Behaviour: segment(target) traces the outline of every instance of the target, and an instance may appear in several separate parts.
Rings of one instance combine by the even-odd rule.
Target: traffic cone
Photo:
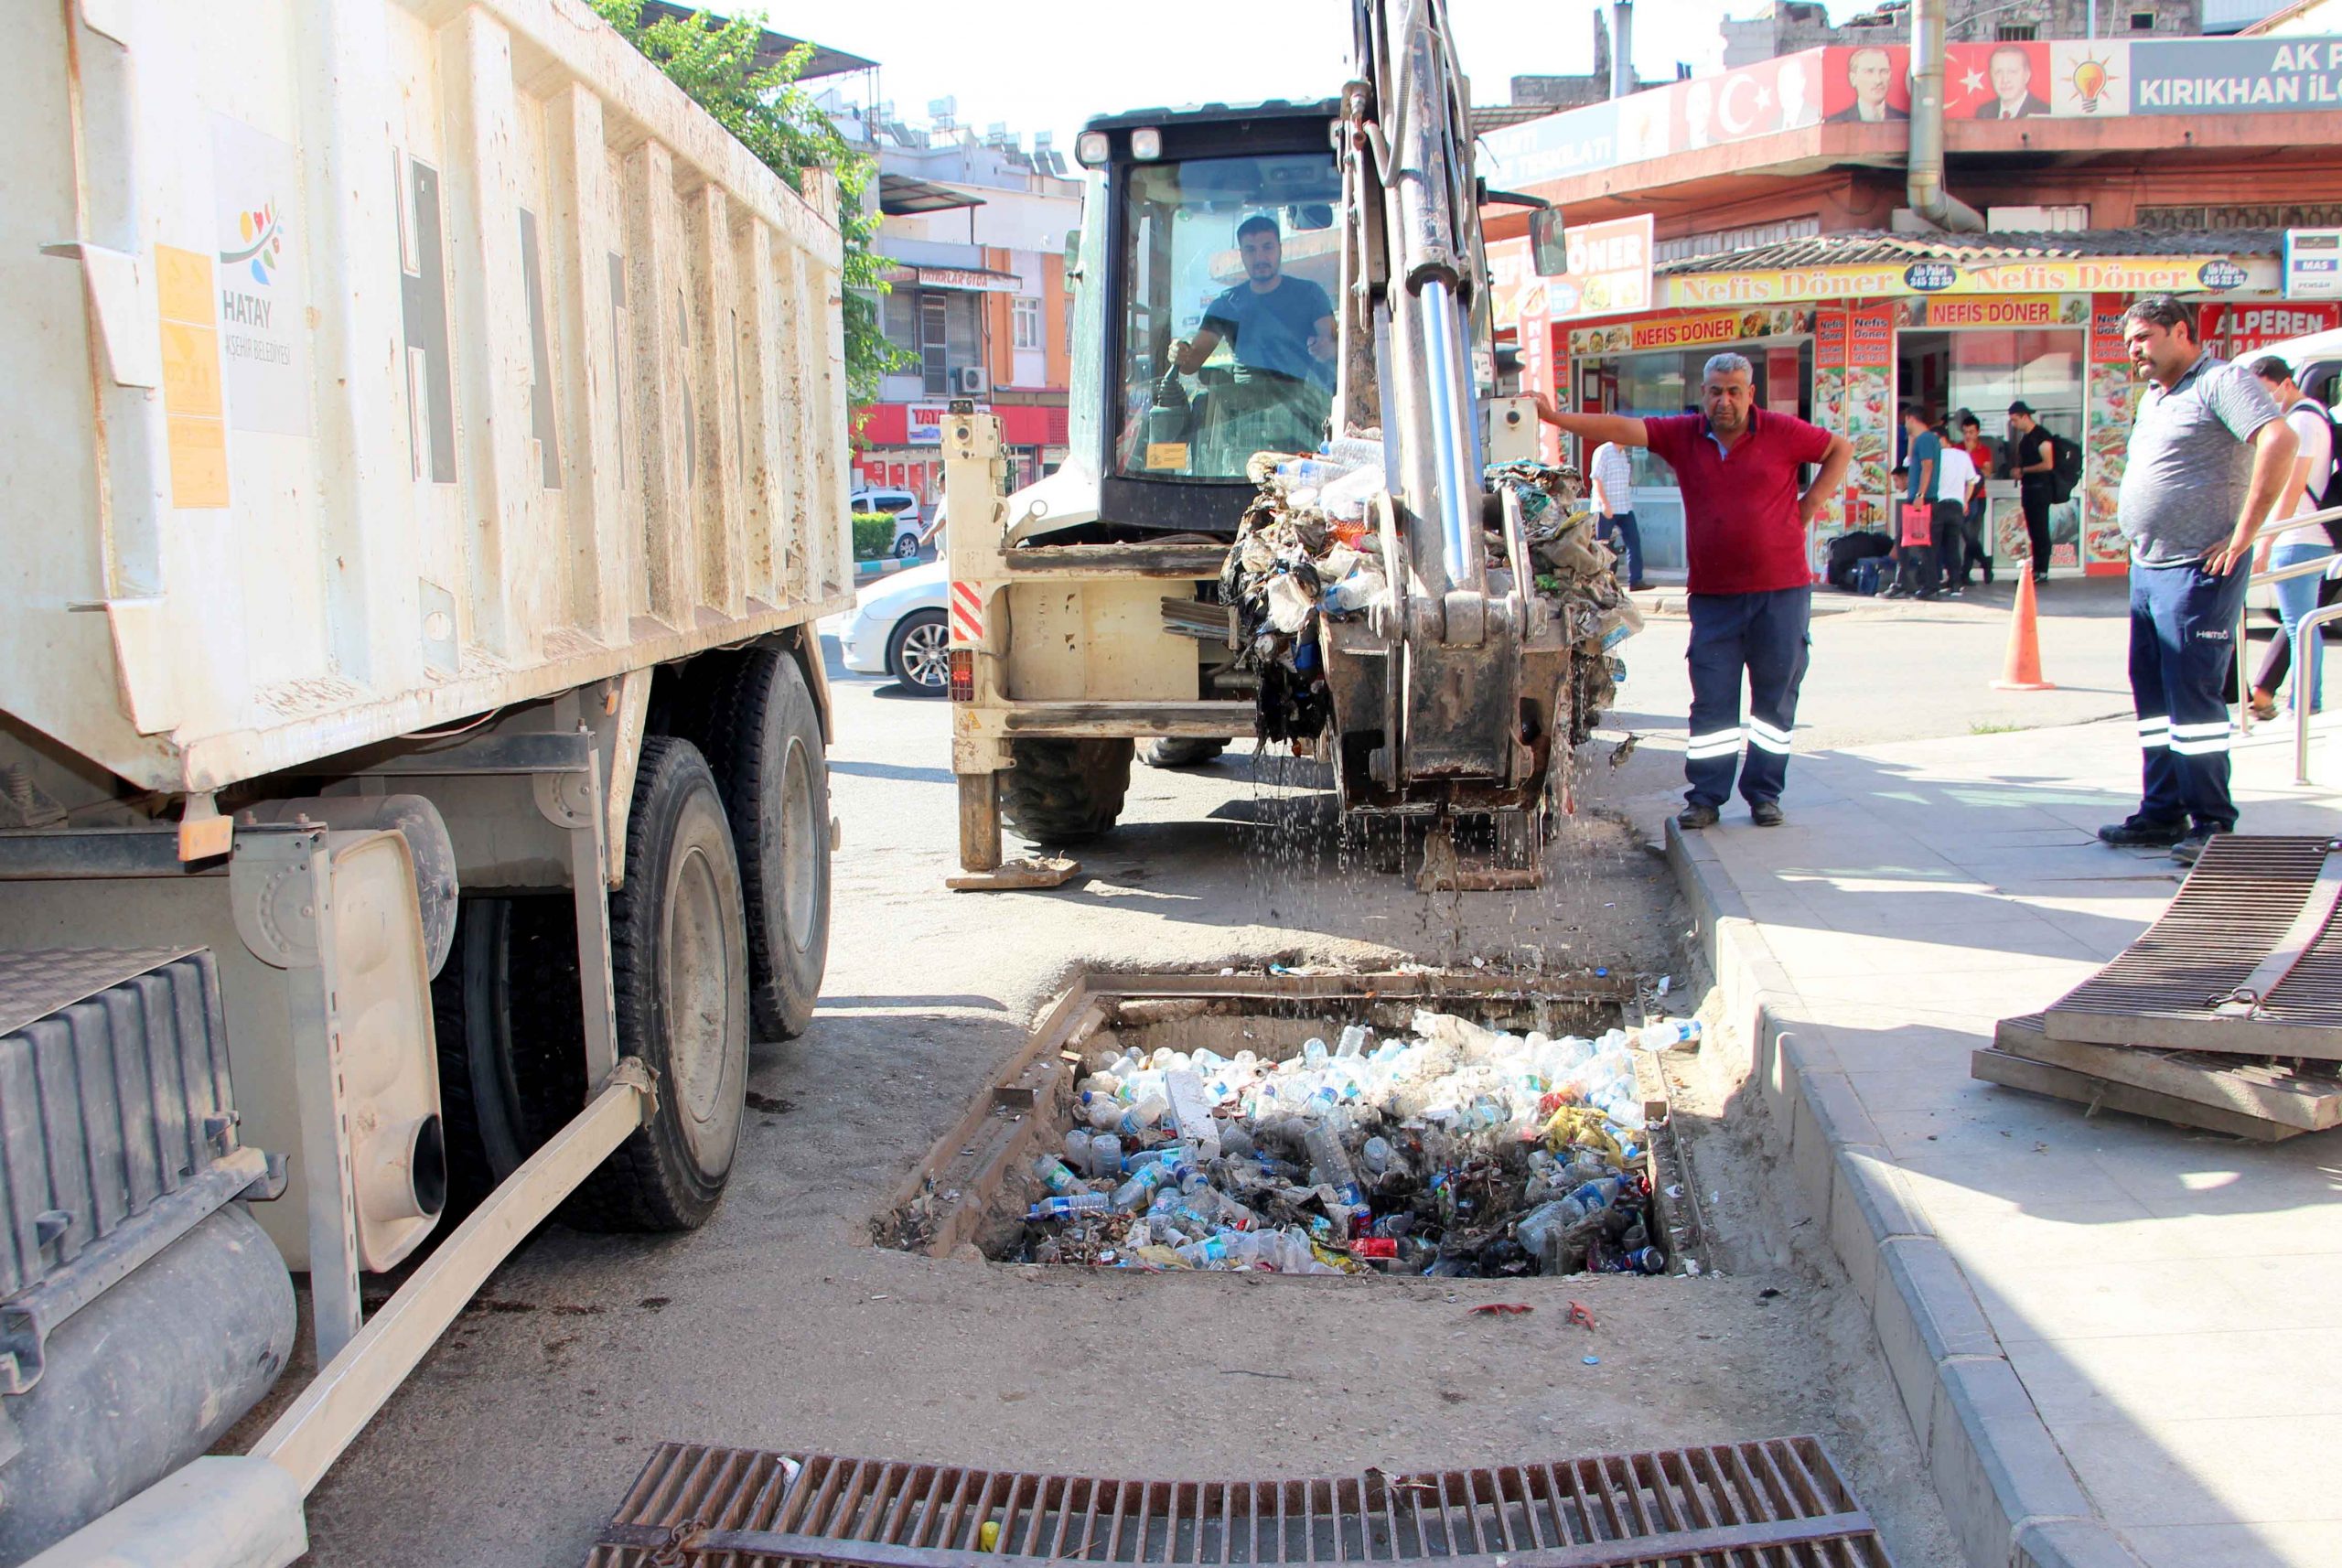
[[[2013,621],[2002,676],[1990,683],[1994,689],[2014,691],[2040,691],[2056,689],[2053,683],[2043,679],[2038,640],[2036,593],[2029,564],[2020,564]]]

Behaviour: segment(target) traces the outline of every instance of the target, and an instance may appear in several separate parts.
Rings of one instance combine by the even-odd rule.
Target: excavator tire
[[[1158,737],[1148,741],[1139,753],[1140,759],[1153,768],[1173,768],[1201,766],[1219,758],[1229,743],[1223,739]]]
[[[1134,744],[1128,738],[1114,739],[1022,739],[1010,743],[1014,767],[1004,775],[1000,805],[1007,823],[1025,838],[1041,845],[1061,845],[1092,838],[1111,828],[1120,814],[1129,787]]]

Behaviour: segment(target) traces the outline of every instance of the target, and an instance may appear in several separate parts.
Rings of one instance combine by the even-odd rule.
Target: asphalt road
[[[1422,1467],[1815,1431],[1832,1444],[1907,1565],[1952,1561],[1948,1535],[1858,1306],[1725,1101],[1686,1109],[1705,1180],[1724,1186],[1720,1278],[1700,1281],[1361,1282],[1077,1274],[910,1257],[870,1243],[884,1198],[1023,1036],[1035,1011],[1079,968],[1193,968],[1267,961],[1610,964],[1686,976],[1679,900],[1645,840],[1675,791],[1684,701],[1681,620],[1657,618],[1628,652],[1619,723],[1645,738],[1623,768],[1590,746],[1577,814],[1563,826],[1538,892],[1430,898],[1344,848],[1312,771],[1241,750],[1196,773],[1137,772],[1123,827],[1083,854],[1084,875],[1049,894],[951,895],[940,886],[956,847],[946,707],[831,666],[839,708],[832,789],[843,828],[825,1000],[804,1039],[756,1049],[753,1110],[731,1190],[710,1225],[688,1237],[608,1239],[550,1227],[501,1272],[311,1500],[315,1562],[334,1564],[572,1563],[661,1439],[1147,1476],[1321,1475],[1363,1465]],[[1819,618],[1800,746],[2057,722],[2122,713],[2119,584],[2053,587],[2043,637],[2056,693],[1993,693],[2007,603],[1862,607]],[[1585,1300],[1604,1325],[1595,1368],[1559,1322],[1568,1297]],[[1552,1308],[1516,1320],[1466,1318],[1466,1305],[1512,1295]]]

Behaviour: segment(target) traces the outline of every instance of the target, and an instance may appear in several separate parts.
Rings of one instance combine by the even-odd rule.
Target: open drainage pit
[[[901,1244],[944,1254],[970,1242],[993,1260],[1166,1272],[1187,1270],[1498,1278],[1589,1273],[1698,1273],[1696,1224],[1682,1192],[1661,1077],[1622,1026],[1632,985],[1608,974],[1508,983],[1481,976],[1388,975],[1092,977],[1077,986],[924,1165],[882,1233]]]

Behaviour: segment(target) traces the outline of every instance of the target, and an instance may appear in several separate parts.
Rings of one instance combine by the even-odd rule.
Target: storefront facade
[[[929,507],[941,502],[943,479],[940,426],[950,406],[944,399],[924,403],[883,403],[872,406],[855,438],[854,467],[861,484],[909,489]],[[994,414],[1002,421],[1004,453],[1010,463],[1012,489],[1031,484],[1063,462],[1067,456],[1068,411],[1063,405],[975,402],[975,411]]]
[[[1982,254],[1964,259],[1735,271],[1728,256],[1657,279],[1658,307],[1638,315],[1590,321],[1547,322],[1527,300],[1517,317],[1523,340],[1538,339],[1552,382],[1577,409],[1649,416],[1683,413],[1697,405],[1702,368],[1715,352],[1740,352],[1753,364],[1758,406],[1798,414],[1850,439],[1855,455],[1844,486],[1816,521],[1810,550],[1819,571],[1830,539],[1853,528],[1893,531],[1904,405],[1925,405],[1940,420],[1972,411],[1997,453],[2008,443],[2007,407],[2022,400],[2046,428],[2082,446],[2084,473],[2070,499],[2053,508],[2051,570],[2062,573],[2121,573],[2127,559],[2114,509],[2138,390],[2122,345],[2120,316],[2141,295],[2169,290],[2198,304],[2208,341],[2227,353],[2248,353],[2296,329],[2318,330],[2334,307],[2277,302],[2274,258],[2253,250],[2154,258],[2100,256],[2009,263]],[[1635,503],[1648,563],[1661,569],[1682,564],[1682,507],[1666,467],[1637,453]],[[1988,484],[1988,536],[1999,559],[2021,553],[2025,535],[2015,481],[1997,477]],[[1994,293],[2001,279],[2051,287]],[[2121,290],[2054,286],[2098,281],[2130,285]]]

